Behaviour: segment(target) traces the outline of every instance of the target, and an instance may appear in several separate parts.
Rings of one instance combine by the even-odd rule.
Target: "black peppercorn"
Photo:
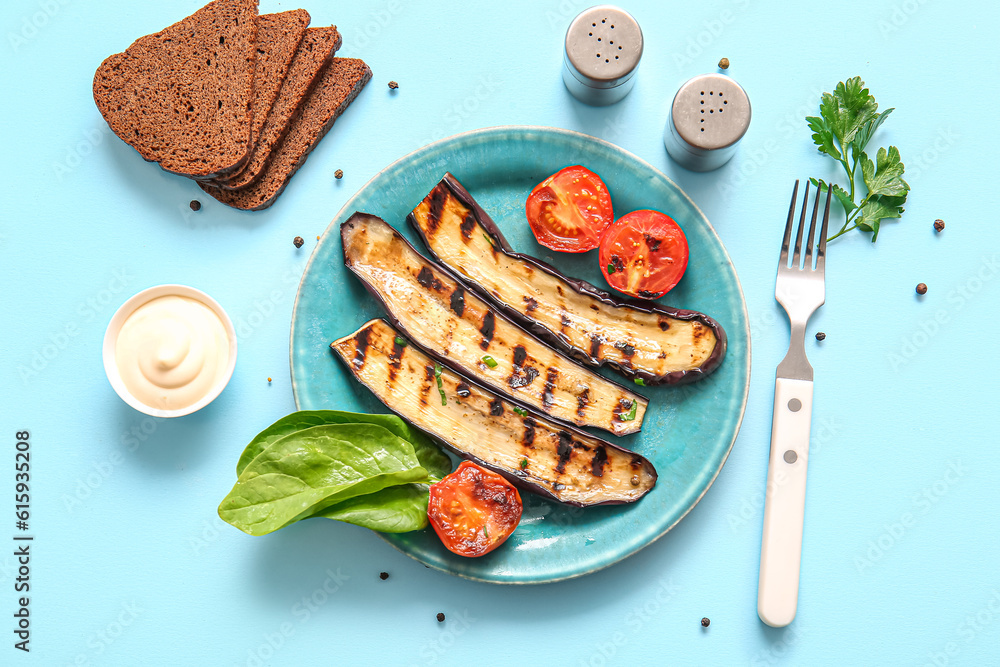
[[[825,340],[826,336],[827,335],[823,332],[816,332],[815,337],[817,341],[821,341]]]
[[[201,205],[200,201],[196,200],[191,200],[190,204],[189,205],[191,210],[195,211],[199,211],[201,209]]]
[[[445,614],[440,612],[436,614],[436,617],[438,622],[444,622],[445,618]]]
[[[706,617],[701,618],[701,623],[702,627],[709,627],[710,623],[710,619]]]
[[[337,169],[334,173],[334,177],[337,179],[342,179],[344,174],[343,170],[339,169]]]
[[[945,222],[939,218],[934,221],[934,228],[936,232],[941,232],[945,227]]]
[[[917,294],[922,295],[926,294],[927,290],[928,289],[926,284],[924,283],[920,283],[916,286],[916,290]]]
[[[723,57],[718,63],[718,67],[723,70],[728,69],[730,63],[728,58]]]
[[[300,248],[302,247],[304,243],[304,239],[300,236],[296,236],[293,240],[293,244],[296,248]]]
[[[385,580],[389,578],[389,573],[382,571],[379,576],[381,580]]]
[[[391,81],[387,84],[389,88],[394,90],[399,88],[399,84],[395,81]]]

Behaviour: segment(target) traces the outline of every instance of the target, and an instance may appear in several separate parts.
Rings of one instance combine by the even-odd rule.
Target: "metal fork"
[[[813,370],[806,357],[804,345],[806,326],[810,317],[825,301],[825,254],[831,198],[828,190],[813,268],[814,235],[823,188],[818,189],[802,257],[803,237],[809,197],[809,185],[807,181],[792,257],[789,264],[789,249],[799,182],[795,182],[778,263],[775,296],[788,315],[791,329],[789,351],[777,367],[765,504],[758,593],[758,615],[768,626],[781,627],[790,624],[796,614],[800,567],[813,388]]]

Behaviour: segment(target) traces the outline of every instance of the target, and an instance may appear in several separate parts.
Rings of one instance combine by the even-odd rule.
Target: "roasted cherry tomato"
[[[544,246],[557,251],[577,253],[591,250],[598,247],[602,233],[613,221],[612,201],[606,185],[596,174],[581,166],[569,166],[547,178],[533,189],[526,203],[526,216],[537,241]]]
[[[431,524],[445,546],[456,554],[469,557],[481,556],[491,551],[504,542],[518,525],[522,512],[522,503],[518,490],[501,476],[466,460],[453,472],[430,487],[428,515]]]
[[[602,271],[609,284],[618,291],[633,296],[650,299],[658,298],[670,290],[679,282],[685,271],[688,263],[689,251],[685,235],[675,221],[665,214],[651,210],[639,210],[621,217],[609,227],[602,236],[599,255]]]

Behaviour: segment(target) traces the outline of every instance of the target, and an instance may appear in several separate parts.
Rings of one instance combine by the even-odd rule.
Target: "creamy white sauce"
[[[141,305],[125,321],[117,337],[115,353],[119,374],[125,386],[134,397],[150,407],[167,410],[186,408],[209,394],[226,373],[229,362],[229,341],[224,324],[213,310],[198,300],[180,296],[161,296]]]

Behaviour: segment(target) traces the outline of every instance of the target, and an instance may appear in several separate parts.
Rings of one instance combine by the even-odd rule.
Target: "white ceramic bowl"
[[[233,323],[221,305],[207,294],[189,286],[174,284],[166,284],[148,288],[136,294],[129,299],[116,311],[107,328],[103,343],[103,361],[106,374],[116,393],[129,405],[139,411],[152,416],[167,418],[178,417],[193,413],[212,402],[228,384],[235,367],[237,352],[237,339]],[[180,409],[168,410],[151,407],[137,399],[126,387],[120,375],[116,359],[115,349],[118,335],[127,318],[141,306],[152,300],[164,296],[180,296],[197,300],[213,310],[223,323],[229,343],[229,356],[227,369],[213,388],[203,397],[195,403]]]

